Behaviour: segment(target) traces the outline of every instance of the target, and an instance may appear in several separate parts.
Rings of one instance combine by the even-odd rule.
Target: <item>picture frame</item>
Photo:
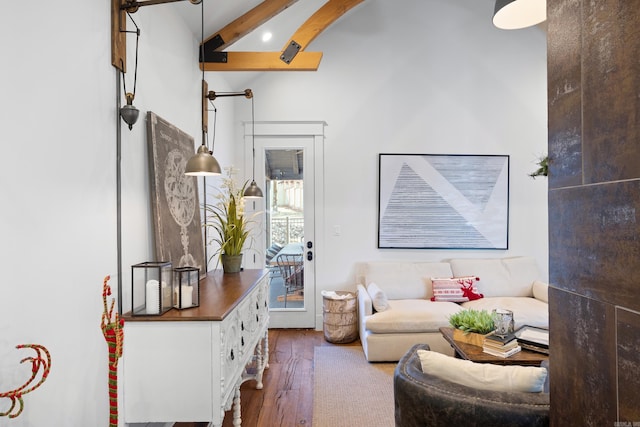
[[[187,160],[195,153],[193,138],[150,110],[147,114],[147,133],[152,210],[155,241],[156,261],[170,261],[173,267],[198,267],[201,277],[205,277],[206,269],[200,212],[197,177],[184,175]]]
[[[379,153],[378,249],[487,249],[504,250],[508,248],[509,184],[509,155],[425,154],[401,154]]]

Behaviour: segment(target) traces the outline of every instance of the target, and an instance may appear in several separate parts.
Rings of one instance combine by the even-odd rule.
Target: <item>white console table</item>
[[[200,283],[200,307],[183,310],[173,309],[160,316],[124,316],[123,383],[124,419],[126,423],[161,422],[209,422],[211,426],[222,426],[225,412],[233,406],[234,426],[241,426],[240,386],[244,381],[255,380],[257,389],[261,389],[263,372],[268,365],[268,275],[266,270],[246,270],[236,274],[209,273]]]

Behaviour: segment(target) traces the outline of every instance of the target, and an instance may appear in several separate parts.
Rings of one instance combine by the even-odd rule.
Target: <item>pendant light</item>
[[[127,16],[129,17],[136,28],[135,61],[134,75],[133,92],[127,92],[126,87],[125,73],[124,70],[125,69],[123,59],[120,60],[120,67],[122,74],[123,89],[125,93],[126,105],[122,106],[119,111],[120,116],[128,126],[129,130],[132,130],[133,125],[136,123],[139,116],[139,110],[132,104],[135,96],[137,81],[138,57],[138,52],[140,33],[141,33],[139,28],[131,16],[129,12],[126,12]],[[123,31],[126,33],[134,33],[131,31]]]
[[[262,190],[257,186],[255,179],[255,125],[254,102],[254,96],[251,97],[252,117],[252,175],[252,180],[249,186],[245,190],[243,196],[246,198],[262,198],[263,194]]]
[[[521,29],[536,25],[546,20],[546,0],[496,0],[493,19],[493,23],[497,28],[509,30],[512,29]]]
[[[219,164],[213,155],[213,150],[209,150],[207,143],[207,116],[208,112],[206,107],[207,99],[207,86],[204,77],[204,21],[204,1],[201,1],[201,40],[200,59],[202,71],[201,113],[202,129],[202,143],[195,155],[188,160],[185,169],[185,175],[192,176],[212,176],[221,174],[221,169]]]

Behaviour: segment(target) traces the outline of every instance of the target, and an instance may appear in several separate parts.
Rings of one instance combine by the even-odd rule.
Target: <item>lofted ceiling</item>
[[[328,0],[290,0],[278,2],[284,4],[290,3],[290,5],[254,30],[243,37],[226,50],[263,51],[279,51],[299,27],[317,10]],[[262,0],[203,0],[205,14],[204,23],[204,35],[205,39],[212,37],[215,33],[261,4],[267,3]],[[185,21],[187,27],[191,29],[195,39],[201,39],[201,5],[193,5],[186,1],[166,5]],[[272,38],[267,41],[262,41],[262,37],[265,32],[271,32]]]
[[[126,24],[123,8],[133,13],[140,7],[148,6],[166,8],[180,17],[191,30],[195,39],[204,39],[204,71],[316,71],[322,58],[322,53],[307,49],[316,37],[344,14],[364,0],[202,0],[200,4],[192,4],[192,0],[112,0],[112,64],[118,68],[126,68],[126,51],[125,34],[118,29],[118,19]]]

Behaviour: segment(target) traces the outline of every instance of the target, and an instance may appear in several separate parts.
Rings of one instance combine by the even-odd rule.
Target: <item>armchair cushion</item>
[[[471,361],[459,359],[431,351],[423,350],[417,350],[421,363],[422,371],[427,374],[433,375],[455,383],[478,389],[509,392],[523,392],[538,393],[543,391],[544,386],[547,375],[547,370],[541,367],[525,366],[506,366],[483,363],[475,363]]]
[[[449,427],[453,426],[482,427],[508,426],[513,427],[549,427],[549,393],[502,392],[478,389],[454,383],[442,378],[422,372],[420,359],[417,354],[418,349],[429,350],[429,346],[418,344],[413,347],[401,358],[394,372],[394,388],[395,422],[396,427]]]

